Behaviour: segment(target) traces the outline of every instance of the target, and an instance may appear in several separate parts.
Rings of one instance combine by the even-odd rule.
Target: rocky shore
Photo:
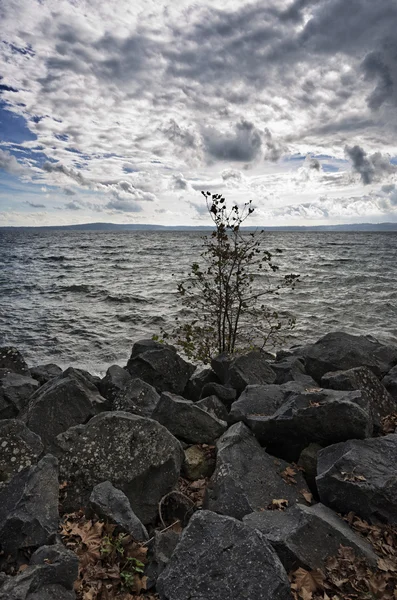
[[[198,371],[171,347],[148,339],[135,343],[126,367],[111,365],[102,379],[72,367],[64,371],[52,364],[29,368],[20,352],[13,347],[0,348],[0,600],[261,600],[373,598],[396,600],[397,588],[397,347],[385,346],[373,338],[334,332],[307,346],[297,346],[273,356],[260,350],[236,357],[218,356],[209,368]]]

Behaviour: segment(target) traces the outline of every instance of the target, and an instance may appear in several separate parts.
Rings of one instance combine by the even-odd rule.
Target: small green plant
[[[279,268],[274,264],[272,254],[263,247],[264,231],[243,232],[241,226],[254,211],[251,201],[245,203],[241,209],[236,203],[229,209],[222,195],[202,192],[215,228],[211,235],[204,237],[204,248],[199,262],[193,263],[187,280],[179,284],[177,289],[183,305],[191,316],[192,320],[177,324],[172,332],[162,331],[162,340],[171,340],[180,347],[189,358],[207,363],[216,354],[244,351],[254,347],[263,347],[270,342],[277,343],[281,341],[283,330],[293,328],[296,320],[290,315],[283,317],[264,302],[265,298],[278,294],[280,289],[286,287],[294,288],[300,275],[289,274],[275,281],[275,275]],[[265,272],[268,276],[265,288],[257,286],[260,277],[263,281]]]
[[[120,572],[120,577],[122,582],[122,586],[128,591],[134,591],[136,588],[136,583],[137,575],[140,576],[144,573],[144,563],[132,557],[128,557],[125,562],[122,566]]]

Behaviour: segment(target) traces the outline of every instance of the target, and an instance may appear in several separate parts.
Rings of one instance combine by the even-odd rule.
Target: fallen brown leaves
[[[387,435],[396,431],[397,427],[397,412],[395,412],[388,415],[381,420],[381,432],[383,435]]]
[[[147,549],[145,545],[137,543],[128,534],[115,534],[115,526],[98,521],[86,519],[83,512],[79,512],[65,515],[61,527],[60,532],[64,545],[74,551],[79,558],[79,575],[75,584],[76,600],[154,600],[158,598],[157,594],[146,593],[146,578],[143,574],[146,558]]]

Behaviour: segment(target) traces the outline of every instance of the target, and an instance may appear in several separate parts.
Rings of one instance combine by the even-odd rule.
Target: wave
[[[62,286],[58,287],[59,291],[67,292],[88,293],[91,291],[91,286],[84,284],[72,284],[70,285]]]

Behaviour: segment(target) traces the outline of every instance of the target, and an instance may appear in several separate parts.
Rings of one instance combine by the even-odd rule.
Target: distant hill
[[[54,230],[85,231],[184,231],[188,232],[212,230],[212,226],[167,226],[151,224],[125,224],[103,223],[100,222],[75,225],[43,226],[39,227],[35,226],[13,227],[0,227],[0,231],[19,230],[33,230],[37,231]],[[300,232],[321,231],[339,232],[358,231],[378,232],[397,231],[397,222],[395,223],[367,223],[312,226],[268,226],[244,227],[243,230],[251,230],[262,229],[266,231]]]

